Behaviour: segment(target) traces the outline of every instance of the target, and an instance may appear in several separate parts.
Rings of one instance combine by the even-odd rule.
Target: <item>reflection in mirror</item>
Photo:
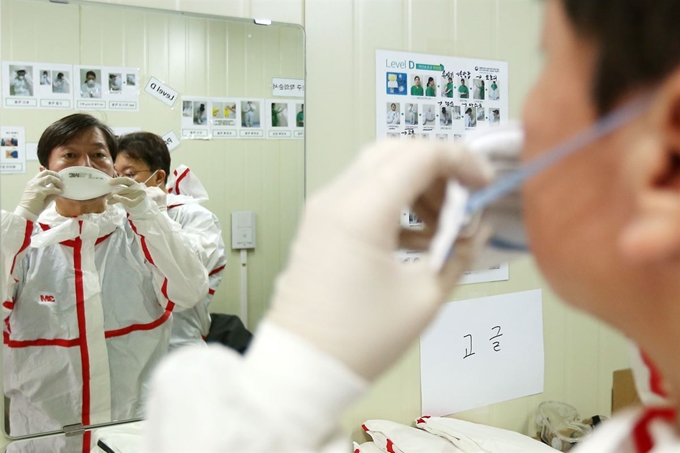
[[[6,432],[14,438],[143,416],[145,386],[151,370],[169,350],[219,340],[243,352],[268,303],[276,274],[282,269],[304,197],[304,36],[301,27],[283,24],[257,26],[250,21],[81,2],[56,4],[41,0],[3,0],[0,5],[3,102],[0,112],[2,135],[0,190],[2,212],[3,382]],[[92,442],[87,433],[69,438],[69,442]],[[240,221],[232,229],[231,213],[245,212]],[[30,156],[31,144],[37,144],[37,156]]]

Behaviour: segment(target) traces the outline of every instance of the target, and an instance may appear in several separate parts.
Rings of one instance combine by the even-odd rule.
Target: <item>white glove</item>
[[[35,221],[49,203],[60,194],[62,193],[62,183],[57,172],[45,170],[38,174],[26,184],[26,187],[20,202],[14,213],[32,221]]]
[[[114,187],[108,197],[107,202],[110,204],[121,203],[129,214],[134,217],[146,214],[153,210],[158,211],[153,202],[147,197],[146,186],[131,179],[126,177],[118,177],[110,180],[108,183]]]
[[[147,195],[149,199],[156,203],[160,211],[167,211],[167,193],[160,188],[155,186],[151,186],[145,188]]]
[[[394,252],[399,249],[427,250],[437,228],[439,211],[443,201],[447,179],[454,178],[470,188],[490,183],[492,171],[484,161],[460,147],[440,143],[387,141],[369,148],[357,162],[334,182],[309,199],[297,238],[292,248],[290,262],[278,280],[268,318],[280,326],[300,336],[346,364],[352,370],[365,378],[373,379],[395,362],[433,319],[439,308],[488,236],[489,230],[482,227],[475,236],[459,241],[455,248],[456,254],[438,274],[427,260],[405,265],[395,259]],[[411,206],[427,226],[423,231],[402,230],[398,221],[404,206]]]

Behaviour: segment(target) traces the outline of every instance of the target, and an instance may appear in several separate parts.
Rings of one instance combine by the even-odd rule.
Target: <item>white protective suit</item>
[[[16,76],[10,81],[10,87],[12,88],[14,96],[32,96],[32,92],[33,84],[32,80],[27,73],[23,78]]]
[[[387,124],[394,125],[399,125],[400,123],[400,116],[398,112],[396,111],[389,111],[387,114]]]
[[[166,188],[168,192],[167,199],[168,215],[181,226],[183,233],[189,235],[194,244],[199,250],[200,258],[209,274],[209,292],[204,299],[191,309],[175,313],[170,341],[170,351],[185,345],[203,343],[209,331],[211,321],[209,313],[209,304],[224,275],[225,266],[227,262],[225,246],[219,221],[213,213],[198,203],[208,200],[208,194],[194,173],[187,167],[183,165],[176,169],[168,180]]]
[[[253,127],[254,115],[255,109],[255,105],[251,103],[247,103],[243,105],[243,111],[245,119],[245,127]]]
[[[56,78],[53,82],[53,93],[69,93],[69,81],[65,78]]]
[[[102,98],[102,89],[100,84],[94,81],[89,81],[81,84],[81,98]]]
[[[417,106],[411,104],[408,109],[409,111],[409,124],[414,125],[418,123],[416,123],[417,117],[416,119],[417,113]]]
[[[432,123],[434,122],[436,118],[436,114],[430,109],[428,109],[424,114],[425,122],[428,123]]]
[[[2,212],[2,247],[4,335],[4,393],[10,402],[9,413],[11,435],[21,435],[60,429],[65,425],[80,423],[87,425],[140,416],[147,377],[153,366],[167,351],[173,310],[191,308],[204,298],[208,292],[207,273],[186,238],[182,237],[178,226],[160,212],[153,202],[147,199],[128,214],[118,205],[109,205],[104,213],[65,218],[56,213],[54,204],[45,209],[35,223],[15,213]]]
[[[476,126],[477,120],[472,116],[466,113],[465,116],[465,127],[467,128]]]

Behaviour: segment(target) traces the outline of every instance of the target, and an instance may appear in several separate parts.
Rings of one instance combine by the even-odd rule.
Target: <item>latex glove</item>
[[[38,174],[26,184],[25,190],[15,213],[31,221],[35,221],[49,203],[60,194],[62,193],[62,183],[58,173],[48,170],[44,170]]]
[[[165,191],[158,187],[154,186],[150,186],[145,188],[147,195],[149,199],[156,203],[160,211],[167,211],[167,195]]]
[[[489,184],[493,172],[482,158],[475,156],[459,146],[440,143],[388,141],[374,146],[364,152],[360,159],[333,183],[310,198],[287,267],[278,279],[268,318],[279,326],[299,335],[341,361],[364,378],[373,379],[395,362],[424,330],[488,236],[489,230],[481,227],[476,235],[459,241],[455,248],[456,254],[438,273],[427,259],[411,264],[402,264],[395,259],[394,252],[399,249],[427,250],[438,223],[438,214],[443,201],[447,179],[454,178],[470,188]],[[402,230],[398,220],[405,206],[411,206],[427,226],[423,231]]]
[[[154,210],[158,211],[155,204],[148,198],[146,190],[146,186],[130,178],[124,177],[118,177],[110,180],[109,182],[114,188],[109,195],[107,200],[109,204],[121,203],[129,214],[134,217],[146,214]]]

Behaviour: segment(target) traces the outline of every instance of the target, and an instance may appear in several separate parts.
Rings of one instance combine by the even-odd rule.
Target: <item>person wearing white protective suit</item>
[[[9,402],[9,430],[15,436],[58,430],[66,425],[79,424],[88,425],[141,416],[148,374],[159,359],[168,352],[172,311],[191,308],[202,300],[208,291],[206,272],[190,242],[183,237],[178,226],[162,213],[147,195],[144,186],[129,178],[115,177],[113,162],[117,149],[116,139],[109,128],[91,115],[75,114],[58,120],[46,129],[39,140],[37,153],[43,170],[29,181],[15,212],[2,211],[2,243],[4,344],[3,351],[4,393]],[[79,167],[104,177],[104,189],[110,194],[80,201],[65,197],[67,169]],[[86,433],[82,447],[88,448],[90,434]]]
[[[69,88],[70,82],[65,77],[63,72],[59,72],[55,80],[54,78],[52,85],[52,89],[53,93],[69,93]]]
[[[400,115],[398,111],[397,112],[397,107],[395,103],[392,103],[390,107],[390,111],[388,111],[386,120],[388,125],[399,125],[400,123]]]
[[[209,288],[201,302],[191,309],[173,314],[173,325],[170,340],[170,351],[191,344],[205,344],[211,322],[209,311],[209,304],[223,277],[227,260],[221,226],[216,216],[200,204],[209,199],[207,192],[197,177],[188,167],[181,165],[171,173],[171,156],[165,143],[161,137],[148,132],[138,132],[122,136],[119,140],[119,150],[116,157],[115,166],[117,172],[146,185],[149,195],[168,216],[180,225],[183,233],[193,241],[203,264],[209,274]]]
[[[417,123],[417,109],[418,109],[417,105],[413,104],[409,104],[408,108],[409,116],[409,124],[412,125],[416,125]]]
[[[81,98],[102,98],[102,89],[101,84],[97,82],[97,76],[95,72],[90,70],[86,72],[86,79],[81,86]]]
[[[10,95],[17,96],[33,96],[33,82],[30,76],[24,67],[16,69],[15,75],[10,81]]]
[[[522,185],[523,220],[536,264],[557,294],[566,302],[626,334],[644,353],[644,367],[635,372],[637,386],[642,389],[643,406],[627,410],[600,424],[591,436],[571,451],[578,453],[667,453],[680,451],[680,328],[680,121],[680,35],[675,18],[680,17],[680,1],[633,2],[620,0],[546,0],[542,45],[546,63],[527,99],[523,115],[525,142],[521,152],[523,161],[549,157],[548,150],[562,151],[564,142],[595,126],[608,133],[583,146],[576,152],[535,174]],[[483,184],[490,176],[460,148],[443,149],[440,141],[417,146],[393,141],[369,149],[343,176],[310,198],[288,265],[278,281],[272,305],[244,358],[223,348],[208,348],[195,355],[180,352],[161,365],[153,380],[146,437],[146,452],[215,451],[282,452],[348,451],[349,442],[332,443],[343,411],[364,392],[367,384],[388,367],[427,326],[454,283],[471,250],[459,242],[443,276],[426,265],[395,266],[392,254],[399,247],[427,250],[430,236],[445,219],[438,219],[447,177],[467,185]],[[427,225],[424,231],[400,231],[393,220],[410,204]],[[603,128],[602,118],[624,106],[638,107],[616,130]],[[472,237],[482,241],[484,229]]]
[[[242,105],[242,112],[244,116],[244,120],[243,127],[254,127],[254,116],[256,108],[252,101],[247,101],[247,103]]]

